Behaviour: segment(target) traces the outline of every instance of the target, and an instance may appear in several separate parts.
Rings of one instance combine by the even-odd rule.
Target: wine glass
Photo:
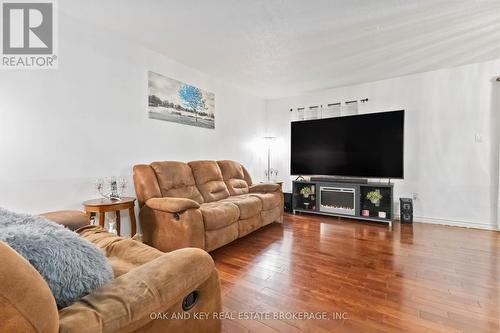
[[[121,198],[124,194],[127,186],[127,180],[125,178],[121,177],[120,176],[117,180],[118,188],[118,193]]]
[[[278,170],[277,169],[273,169],[274,173],[273,181],[274,180],[275,182],[278,178]]]
[[[114,212],[112,212],[106,215],[106,216],[108,223],[108,232],[113,234],[116,235],[117,235],[116,222],[117,222],[116,213]]]
[[[95,190],[97,194],[102,195],[102,191],[104,183],[104,180],[101,178],[99,178],[95,180],[94,183]]]

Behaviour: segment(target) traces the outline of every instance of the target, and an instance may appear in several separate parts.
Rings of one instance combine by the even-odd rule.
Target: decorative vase
[[[380,199],[370,199],[371,203],[375,205],[377,207],[381,206],[380,205]]]

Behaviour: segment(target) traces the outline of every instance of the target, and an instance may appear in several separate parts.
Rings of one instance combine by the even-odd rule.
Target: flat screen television
[[[404,178],[404,110],[385,112],[292,122],[291,127],[291,175],[314,175],[337,176],[372,178]]]

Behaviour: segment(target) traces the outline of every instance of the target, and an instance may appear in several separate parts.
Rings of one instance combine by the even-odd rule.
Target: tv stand
[[[314,177],[309,180],[299,180],[293,181],[292,203],[293,213],[306,213],[328,215],[387,223],[392,227],[393,211],[393,184],[389,183],[372,182],[360,183],[358,178],[353,182],[349,182],[344,178],[340,181],[336,178],[328,178]]]
[[[343,183],[364,184],[368,183],[368,179],[358,178],[352,178],[336,177],[330,176],[332,177],[324,176],[312,176],[314,177],[310,177],[311,182],[324,182]]]

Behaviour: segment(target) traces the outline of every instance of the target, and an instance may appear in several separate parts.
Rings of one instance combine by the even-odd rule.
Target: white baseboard
[[[499,230],[498,226],[490,224],[486,224],[476,223],[468,221],[458,220],[454,220],[439,218],[434,218],[418,216],[414,216],[414,222],[422,223],[435,224],[460,227],[480,229],[488,230],[492,230],[496,231]],[[395,218],[399,220],[400,215],[395,215]]]

